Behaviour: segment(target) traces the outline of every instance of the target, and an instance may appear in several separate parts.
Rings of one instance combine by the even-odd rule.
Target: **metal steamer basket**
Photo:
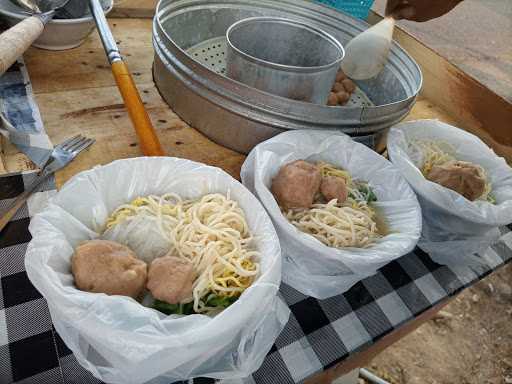
[[[337,39],[312,26],[289,19],[270,17],[255,17],[241,20],[231,26],[227,32],[226,74],[230,78],[250,86],[276,95],[317,104],[326,105],[328,100],[329,93],[334,82],[342,60],[344,56],[344,50]]]
[[[377,78],[357,82],[358,88],[344,107],[332,107],[284,98],[251,87],[226,77],[226,32],[231,25],[240,20],[251,17],[279,17],[292,19],[312,25],[335,37],[342,45],[367,28],[368,24],[332,9],[302,0],[261,0],[257,2],[250,0],[159,0],[153,26],[153,44],[155,49],[154,80],[162,96],[182,119],[219,144],[246,154],[258,143],[286,130],[295,129],[312,129],[335,130],[350,134],[371,147],[377,147],[389,127],[403,119],[413,106],[422,83],[422,76],[418,65],[397,43],[393,44],[389,60],[383,72]]]

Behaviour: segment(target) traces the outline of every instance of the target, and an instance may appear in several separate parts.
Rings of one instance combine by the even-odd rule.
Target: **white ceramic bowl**
[[[64,50],[76,47],[83,43],[86,38],[93,30],[95,26],[95,22],[89,12],[83,18],[75,19],[56,19],[51,21],[46,25],[43,33],[32,45],[36,47],[51,50]],[[9,0],[0,0],[0,17],[7,22],[8,26],[12,26],[29,16],[22,8],[16,5]],[[106,15],[113,9],[113,0],[101,0]]]

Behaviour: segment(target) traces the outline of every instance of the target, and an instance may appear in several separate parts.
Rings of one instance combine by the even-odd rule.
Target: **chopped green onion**
[[[170,315],[174,314],[181,315],[186,315],[195,314],[193,306],[193,302],[188,303],[170,304],[166,302],[159,300],[155,300],[151,307],[165,314]],[[224,309],[228,307],[236,301],[239,297],[228,297],[218,296],[212,293],[208,295],[205,304],[209,307],[215,307],[220,309]]]
[[[152,307],[157,310],[168,315],[174,314],[183,315],[188,315],[196,313],[193,308],[193,302],[189,303],[170,304],[166,302],[159,300],[155,300]]]
[[[238,298],[236,297],[226,297],[218,296],[214,294],[210,294],[207,299],[205,305],[206,303],[206,306],[222,308],[226,308],[235,302]]]

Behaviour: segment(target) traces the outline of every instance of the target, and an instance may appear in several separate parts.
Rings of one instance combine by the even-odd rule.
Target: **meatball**
[[[469,200],[473,201],[480,197],[484,193],[486,184],[485,174],[483,168],[477,165],[468,162],[458,161],[451,161],[441,165],[434,166],[427,176],[428,179],[445,187],[455,191],[462,195]]]
[[[323,176],[321,182],[320,191],[326,200],[330,201],[336,198],[339,204],[345,202],[348,196],[348,191],[344,179],[339,177],[333,176]]]
[[[122,295],[136,298],[140,295],[144,288],[147,276],[147,267],[146,263],[138,259],[133,251],[127,247],[116,242],[104,240],[92,240],[83,243],[77,247],[71,261],[71,267],[77,288],[81,290],[96,293],[104,293],[108,295]]]
[[[339,103],[341,105],[345,104],[350,98],[350,94],[345,91],[341,91],[337,93],[336,92],[336,96]]]
[[[336,82],[341,82],[343,80],[347,78],[343,71],[341,70],[339,70],[336,75]]]
[[[338,105],[338,101],[337,96],[334,92],[330,92],[327,103],[327,105],[331,106],[335,106]]]
[[[347,78],[347,79],[342,80],[341,84],[342,83],[344,88],[348,93],[352,93],[355,91],[356,87],[356,86],[353,81]]]
[[[192,297],[193,284],[196,278],[196,273],[193,266],[190,262],[168,254],[166,256],[153,260],[149,268],[147,288],[156,299],[164,301],[171,304],[177,304]]]
[[[271,191],[281,207],[285,209],[303,209],[310,208],[313,203],[314,196],[319,191],[321,180],[321,172],[317,166],[302,160],[298,160],[283,166],[272,182]]]
[[[345,89],[342,83],[340,83],[336,82],[336,84],[335,82],[332,88],[332,91],[336,93],[341,91],[345,91]]]

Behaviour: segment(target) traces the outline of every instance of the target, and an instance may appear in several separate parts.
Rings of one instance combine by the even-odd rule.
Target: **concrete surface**
[[[407,21],[400,21],[399,26],[446,58],[451,62],[507,100],[512,102],[512,0],[465,0],[449,13],[437,19],[422,23],[418,23]],[[386,0],[376,0],[373,9],[378,13],[383,13]]]

